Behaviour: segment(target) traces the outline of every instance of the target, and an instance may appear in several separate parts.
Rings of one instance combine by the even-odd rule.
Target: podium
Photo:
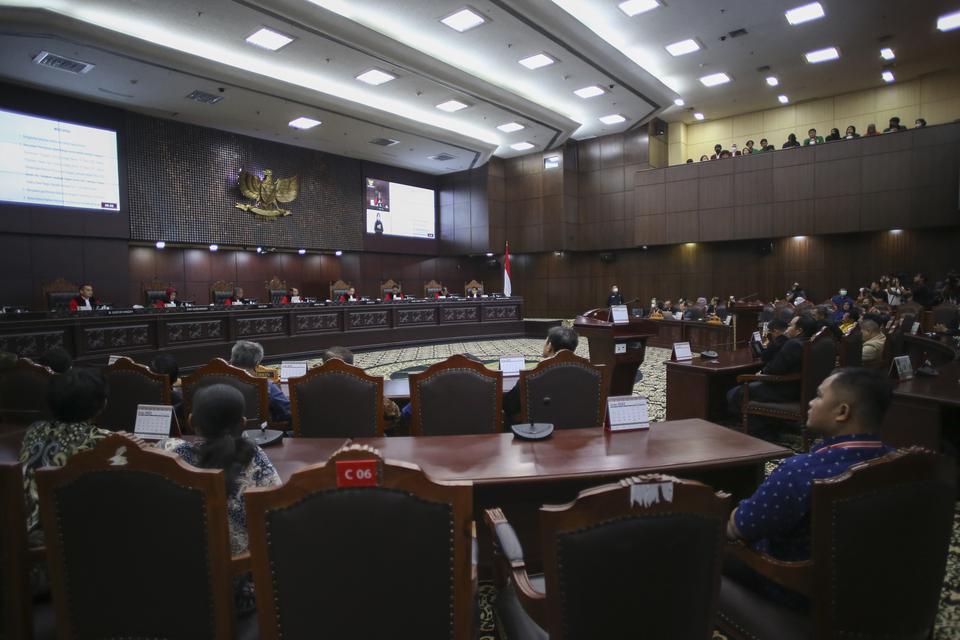
[[[578,334],[588,339],[590,363],[606,365],[611,374],[609,395],[628,395],[632,394],[636,373],[644,358],[647,339],[658,334],[659,329],[656,321],[631,317],[629,323],[615,324],[611,321],[608,307],[589,310],[575,319],[574,327]]]
[[[764,307],[764,303],[757,301],[733,301],[728,304],[728,311],[733,315],[734,341],[734,349],[740,348],[748,345],[753,332],[758,330],[760,325],[760,315]]]

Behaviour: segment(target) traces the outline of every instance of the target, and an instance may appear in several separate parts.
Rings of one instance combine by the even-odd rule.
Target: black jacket
[[[623,295],[619,292],[615,293],[612,293],[608,296],[606,304],[607,307],[624,304],[624,300]]]
[[[770,363],[789,339],[784,334],[780,334],[772,341],[768,345],[761,354],[761,361],[766,365]]]

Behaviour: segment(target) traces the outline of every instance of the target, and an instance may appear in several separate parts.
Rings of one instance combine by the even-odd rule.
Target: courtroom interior
[[[839,638],[960,639],[960,2],[887,0],[170,0],[0,0],[0,549],[0,639],[97,638],[241,639],[302,638],[786,640]]]

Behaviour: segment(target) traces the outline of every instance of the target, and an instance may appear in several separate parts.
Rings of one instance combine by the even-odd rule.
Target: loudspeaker
[[[616,254],[610,252],[600,253],[601,262],[606,263],[611,263],[616,262],[617,259]]]

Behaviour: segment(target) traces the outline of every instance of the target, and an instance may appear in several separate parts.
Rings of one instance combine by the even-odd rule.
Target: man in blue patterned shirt
[[[885,455],[893,449],[880,441],[878,435],[883,418],[892,398],[892,391],[889,381],[877,371],[863,368],[844,368],[836,371],[823,381],[809,405],[806,427],[824,437],[808,453],[795,455],[781,463],[751,497],[742,501],[732,513],[728,525],[728,537],[745,541],[753,548],[781,560],[791,561],[808,559],[810,554],[810,523],[811,497],[814,480],[840,475],[853,465]]]

